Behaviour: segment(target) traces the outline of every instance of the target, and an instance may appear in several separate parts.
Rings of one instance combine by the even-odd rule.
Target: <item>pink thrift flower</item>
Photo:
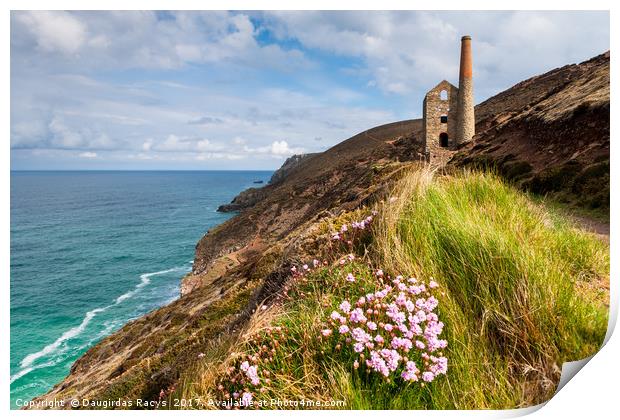
[[[411,313],[412,312],[416,310],[415,305],[411,300],[407,300],[405,303],[405,308],[406,306],[407,311]]]
[[[418,380],[418,378],[415,373],[412,372],[407,370],[404,370],[401,375],[401,377],[405,380],[406,380],[414,382]]]
[[[414,361],[408,361],[406,364],[405,368],[408,370],[415,372],[419,372],[416,365]]]
[[[430,382],[434,380],[434,375],[432,372],[426,371],[422,373],[422,379],[426,382]]]
[[[325,337],[327,337],[331,335],[332,334],[332,330],[330,329],[323,329],[321,332],[321,334]]]
[[[363,312],[360,308],[357,308],[350,312],[350,320],[353,322],[362,323],[366,322],[367,318],[365,316]]]
[[[258,377],[257,366],[251,366],[246,370],[246,375],[253,385],[258,385],[260,381]]]
[[[346,277],[346,280],[349,282],[355,282],[356,280],[352,273],[348,273]]]
[[[434,296],[430,296],[426,301],[426,309],[427,311],[431,311],[435,309],[437,306],[439,302],[438,301]]]
[[[349,332],[349,327],[346,325],[341,325],[339,328],[339,333],[341,334],[345,334]]]
[[[368,342],[372,340],[371,336],[362,329],[358,327],[354,328],[351,332],[352,336],[357,342],[364,343]]]
[[[351,304],[346,300],[342,302],[339,307],[343,312],[348,313],[350,312],[351,308]]]
[[[243,406],[247,406],[251,405],[253,397],[252,393],[248,392],[244,392],[241,399],[242,399],[241,403]]]

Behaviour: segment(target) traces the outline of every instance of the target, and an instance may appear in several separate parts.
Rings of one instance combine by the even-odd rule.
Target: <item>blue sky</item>
[[[531,76],[570,63],[580,62],[609,49],[609,14],[605,12],[185,12],[95,12],[27,11],[11,13],[11,169],[275,169],[291,154],[322,151],[363,130],[387,122],[420,117],[423,94],[443,78],[456,83],[458,76],[459,39],[464,33],[473,36],[475,98],[477,103]]]

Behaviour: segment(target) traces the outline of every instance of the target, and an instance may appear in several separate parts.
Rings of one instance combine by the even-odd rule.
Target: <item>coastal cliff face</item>
[[[294,155],[286,159],[282,166],[278,170],[274,172],[269,182],[271,184],[276,184],[282,181],[295,169],[300,166],[301,163],[319,154],[317,153],[309,153],[303,154]]]
[[[231,203],[220,205],[217,210],[219,212],[227,212],[240,211],[251,207],[263,199],[268,195],[269,189],[261,188],[249,188],[241,192],[233,199]],[[317,153],[304,154],[294,155],[286,159],[282,166],[274,172],[269,182],[270,185],[275,185],[283,181],[287,176],[301,165],[301,163],[319,154]]]
[[[408,120],[372,128],[348,139],[324,152],[299,161],[284,177],[244,195],[252,197],[239,214],[206,234],[197,245],[192,271],[183,280],[181,298],[162,308],[131,322],[86,352],[73,366],[69,375],[42,398],[156,399],[161,390],[169,389],[184,380],[184,373],[192,370],[200,355],[214,348],[214,343],[234,339],[258,305],[270,301],[287,279],[291,263],[306,257],[320,244],[319,227],[323,220],[383,198],[403,170],[422,163],[424,156],[420,120]],[[609,53],[580,64],[563,67],[521,83],[476,106],[477,136],[453,157],[451,166],[493,165],[524,188],[545,192],[552,184],[554,192],[572,194],[590,189],[591,182],[609,177]],[[546,173],[574,164],[576,169],[570,183],[544,183]],[[509,168],[523,167],[518,176]]]

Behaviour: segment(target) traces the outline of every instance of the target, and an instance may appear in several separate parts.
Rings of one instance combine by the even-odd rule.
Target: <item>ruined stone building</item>
[[[471,140],[475,133],[474,103],[473,94],[471,36],[463,36],[461,40],[461,49],[459,83],[458,88],[444,79],[425,95],[423,106],[424,145],[431,160],[446,154],[441,151],[453,149],[458,145]]]

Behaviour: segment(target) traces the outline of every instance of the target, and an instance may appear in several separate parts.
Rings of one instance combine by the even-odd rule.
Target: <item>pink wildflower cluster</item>
[[[239,355],[237,362],[233,366],[229,367],[223,380],[217,385],[217,389],[222,400],[226,401],[232,398],[240,403],[236,404],[229,404],[225,408],[249,407],[251,405],[255,395],[259,392],[264,392],[264,387],[270,384],[272,375],[269,370],[260,368],[261,363],[265,364],[272,362],[280,343],[286,335],[287,331],[285,327],[278,326],[276,327],[269,327],[254,336],[250,340],[250,346],[253,350],[253,354],[245,354]]]
[[[341,241],[346,243],[350,245],[352,244],[353,237],[357,233],[365,231],[371,224],[373,220],[374,216],[376,216],[377,212],[373,210],[372,214],[360,221],[354,221],[349,224],[343,224],[338,232],[332,233],[331,237],[333,241]]]
[[[338,309],[333,311],[329,318],[329,328],[322,330],[322,337],[329,337],[333,331],[337,332],[336,339],[340,348],[343,342],[358,355],[352,366],[357,369],[364,362],[368,372],[376,372],[387,378],[394,374],[406,381],[416,382],[420,380],[431,383],[437,376],[447,373],[447,359],[441,351],[448,345],[447,341],[440,338],[444,324],[439,320],[435,311],[439,303],[433,292],[439,285],[432,279],[427,285],[414,278],[405,279],[400,275],[392,280],[381,270],[377,270],[374,274],[380,289],[361,297],[353,303],[348,300],[342,301]],[[350,281],[349,274],[346,280]]]
[[[290,270],[293,278],[300,278],[304,277],[308,274],[314,269],[318,268],[324,265],[327,265],[327,261],[321,261],[317,259],[313,259],[313,261],[309,263],[304,264],[300,266],[293,265]]]

